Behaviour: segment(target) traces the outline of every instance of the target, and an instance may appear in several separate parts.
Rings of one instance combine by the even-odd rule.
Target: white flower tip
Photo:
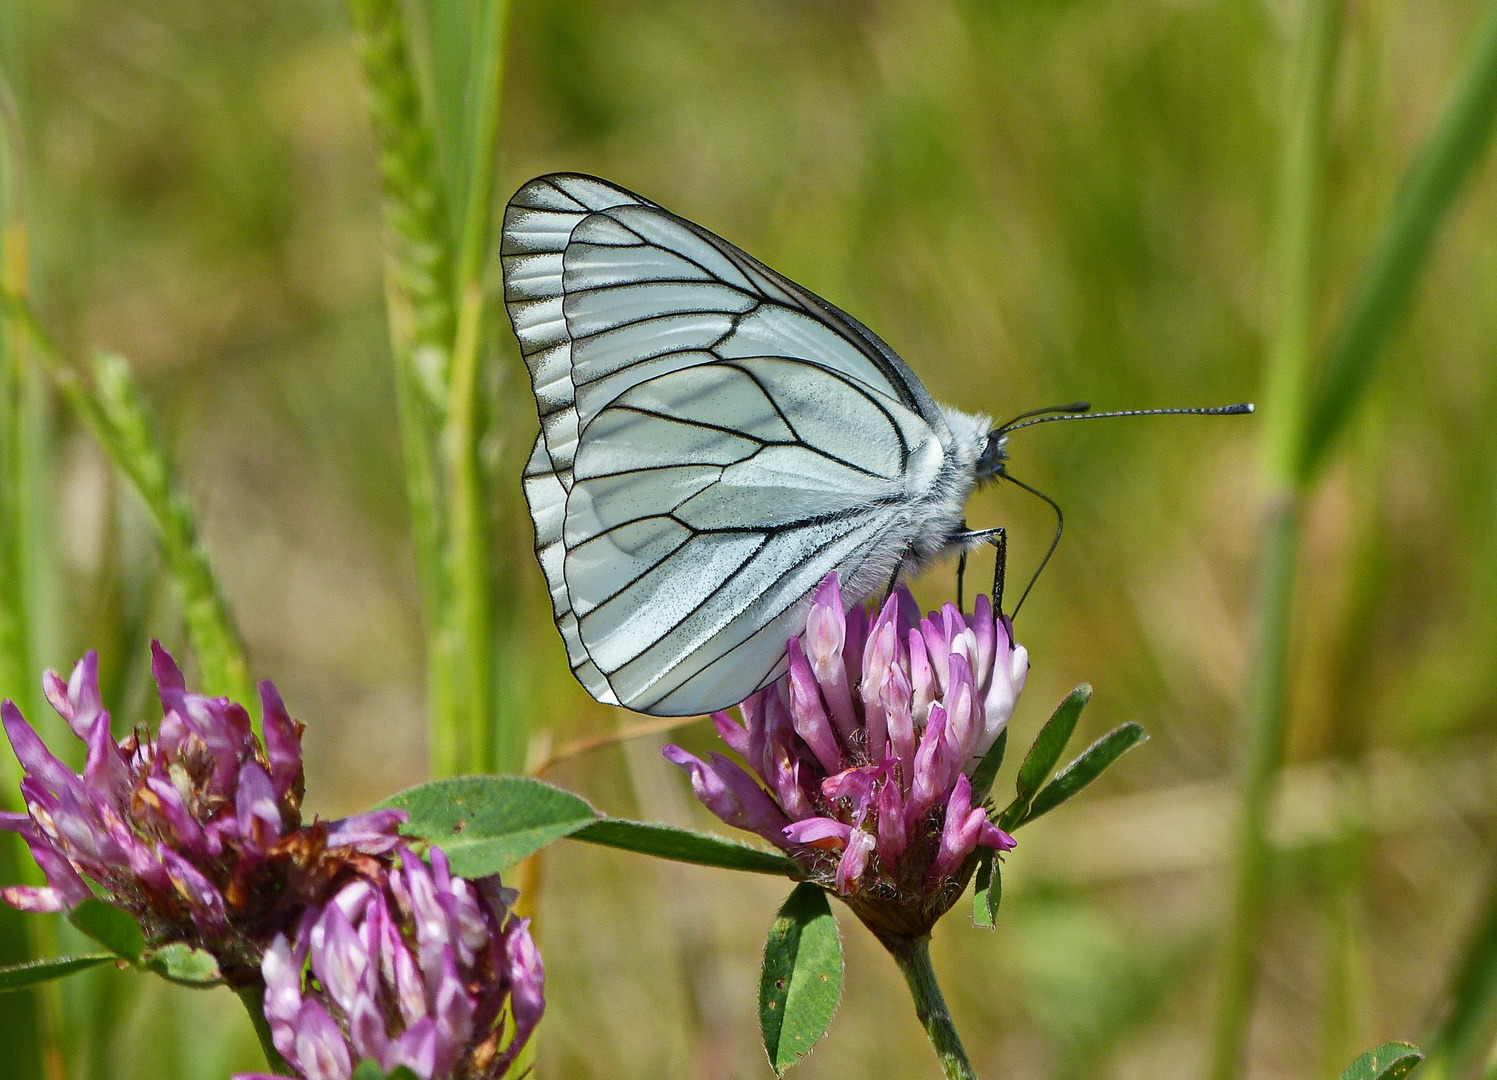
[[[1016,694],[1022,689],[1029,666],[1027,650],[1023,645],[1015,644],[1010,655],[1010,680],[1014,685]]]

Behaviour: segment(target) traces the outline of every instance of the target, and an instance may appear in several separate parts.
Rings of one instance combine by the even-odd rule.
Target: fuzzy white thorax
[[[912,468],[910,473],[927,477],[920,490],[908,492],[909,498],[885,533],[885,541],[849,580],[842,582],[843,598],[849,603],[860,602],[886,589],[898,566],[900,577],[914,576],[929,563],[961,544],[952,538],[965,530],[965,506],[976,483],[976,467],[992,429],[991,419],[983,414],[969,414],[940,404],[940,410],[948,430],[921,451],[941,458],[928,471]]]

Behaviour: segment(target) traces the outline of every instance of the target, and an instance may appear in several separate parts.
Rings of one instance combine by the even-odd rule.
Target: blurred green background
[[[1279,0],[514,0],[500,142],[500,192],[560,168],[601,174],[707,226],[866,321],[907,359],[938,399],[997,417],[1082,397],[1109,408],[1212,404],[1258,397],[1275,305],[1269,284],[1288,69],[1301,6]],[[128,357],[160,416],[258,676],[273,678],[307,728],[309,808],[330,817],[354,811],[425,777],[421,629],[384,316],[377,176],[364,92],[341,5],[328,0],[7,0],[0,23],[23,136],[25,211],[35,306],[71,357],[108,349]],[[1309,508],[1297,611],[1290,744],[1250,1076],[1332,1077],[1367,1044],[1424,1035],[1438,1018],[1449,969],[1479,913],[1497,835],[1497,173],[1483,167],[1449,219],[1377,386]],[[961,906],[936,932],[936,963],[979,1075],[1010,1078],[1185,1077],[1202,1073],[1211,1030],[1212,936],[1227,906],[1230,783],[1248,661],[1258,531],[1260,418],[1045,427],[1015,437],[1013,471],[1066,507],[1067,537],[1018,623],[1034,667],[1013,724],[1021,747],[1073,684],[1096,684],[1083,736],[1136,719],[1154,736],[1082,800],[1027,830],[1009,863],[997,933],[973,930]],[[550,1000],[538,1077],[768,1077],[755,1020],[759,947],[785,885],[567,843],[546,853],[534,883]],[[46,559],[30,586],[44,664],[62,669],[96,646],[118,723],[151,718],[146,639],[184,642],[143,513],[73,416],[45,400],[47,461],[37,529]],[[1347,7],[1334,89],[1318,328],[1339,311],[1413,148],[1440,107],[1480,11],[1463,0],[1365,0]],[[536,425],[527,384],[506,331],[491,386],[491,465],[507,708],[532,718],[532,759],[632,720],[592,702],[569,676],[531,551],[518,474]],[[259,1064],[252,1034],[231,994],[196,994],[117,972],[90,973],[43,1002],[74,1080],[218,1077]],[[848,992],[828,1037],[797,1076],[934,1076],[936,1067],[893,965],[847,917]],[[546,775],[614,813],[716,828],[650,736],[561,760]],[[1050,540],[1046,508],[1011,489],[979,494],[968,520],[1010,526],[1013,573],[1023,576]],[[951,595],[946,567],[916,585],[931,605]],[[673,736],[697,752],[711,744],[709,724]]]

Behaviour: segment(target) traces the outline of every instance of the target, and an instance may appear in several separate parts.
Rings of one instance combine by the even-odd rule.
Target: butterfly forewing
[[[532,379],[543,426],[524,479],[541,562],[573,670],[595,698],[662,715],[689,715],[735,704],[776,676],[811,590],[833,568],[844,580],[892,569],[905,538],[898,508],[935,481],[946,423],[909,368],[859,323],[707,232],[634,195],[592,178],[553,175],[526,184],[506,211],[502,249],[507,303]]]

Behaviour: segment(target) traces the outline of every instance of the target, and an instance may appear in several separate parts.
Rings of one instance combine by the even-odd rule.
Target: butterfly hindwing
[[[689,715],[735,704],[775,677],[812,588],[833,568],[844,578],[888,573],[898,558],[887,541],[904,527],[898,509],[933,482],[942,460],[943,417],[905,364],[859,323],[709,233],[630,193],[593,178],[552,175],[522,187],[506,211],[502,250],[507,304],[531,374],[543,426],[524,481],[542,564],[574,672],[595,698],[662,715]]]
[[[562,543],[562,533],[567,497],[566,492],[551,466],[543,438],[538,436],[524,474],[523,486],[535,527],[537,556],[547,580],[556,622],[567,648],[569,662],[575,675],[594,698],[606,704],[620,704],[607,681],[589,658],[580,638],[563,577],[564,547]]]

